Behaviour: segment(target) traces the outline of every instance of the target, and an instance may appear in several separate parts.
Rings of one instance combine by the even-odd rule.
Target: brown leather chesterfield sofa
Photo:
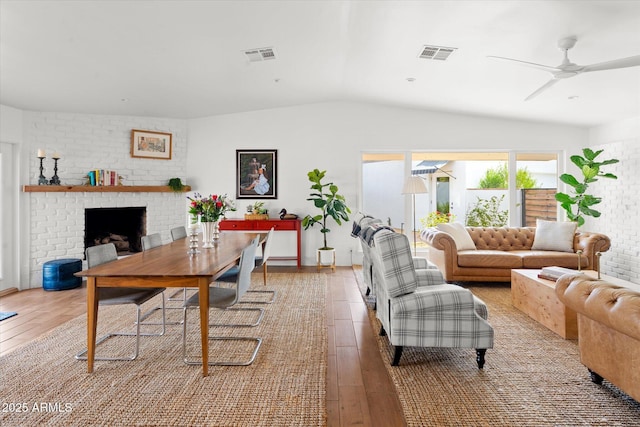
[[[610,240],[605,234],[579,231],[575,232],[573,242],[573,252],[566,252],[550,250],[532,250],[537,228],[533,227],[520,228],[516,227],[463,227],[472,239],[474,248],[459,250],[453,236],[449,233],[433,228],[424,229],[420,235],[421,240],[429,244],[428,260],[437,266],[447,282],[511,282],[511,269],[539,269],[543,267],[554,266],[577,269],[579,262],[582,269],[597,269],[598,258],[595,253],[607,251],[610,246]],[[576,251],[581,251],[580,256]]]
[[[608,280],[597,280],[582,274],[577,275],[564,275],[557,281],[555,291],[560,301],[577,313],[580,356],[581,361],[589,370],[593,382],[601,385],[603,377],[640,403],[640,286],[615,279]]]

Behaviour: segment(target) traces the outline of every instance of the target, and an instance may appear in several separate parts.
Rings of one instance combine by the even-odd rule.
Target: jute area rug
[[[3,406],[0,410],[0,425],[5,426],[278,426],[316,426],[326,424],[326,362],[327,358],[326,275],[311,273],[270,273],[267,288],[278,290],[275,304],[261,305],[267,310],[260,326],[252,328],[211,328],[210,334],[261,337],[263,342],[256,359],[251,366],[229,367],[210,366],[208,378],[202,378],[202,366],[188,366],[182,363],[182,325],[168,326],[166,335],[158,337],[143,337],[139,358],[128,362],[96,361],[93,374],[86,373],[86,362],[74,360],[74,355],[86,347],[86,315],[81,316],[57,328],[50,333],[0,359],[0,395]],[[99,307],[98,332],[131,330],[135,314],[133,306]],[[190,356],[200,357],[198,310],[190,310],[188,319]],[[133,349],[132,337],[110,339],[96,351],[126,354]],[[212,342],[210,346],[210,360],[220,357],[231,357],[242,344],[233,343],[222,349]],[[211,310],[211,322],[229,320],[233,313]],[[252,289],[264,289],[261,273],[252,276]],[[170,320],[181,320],[182,309],[168,310]],[[231,321],[241,320],[254,314],[237,314]],[[244,308],[258,305],[241,304]],[[158,320],[154,314],[148,321]]]
[[[390,366],[393,350],[386,336],[377,338],[383,359],[397,391],[408,426],[640,426],[640,404],[606,381],[601,387],[591,382],[586,368],[581,364],[576,340],[564,340],[511,305],[510,288],[508,284],[480,284],[467,287],[488,305],[489,320],[495,331],[494,348],[487,351],[484,369],[478,370],[473,349],[438,349],[405,347],[399,367]],[[375,332],[379,331],[380,323],[376,318],[370,298],[365,298],[369,311],[369,317]],[[363,289],[361,270],[355,270],[359,286]]]

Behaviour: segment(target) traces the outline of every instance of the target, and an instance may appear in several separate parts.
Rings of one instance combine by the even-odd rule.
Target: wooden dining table
[[[208,374],[209,292],[209,284],[236,264],[240,257],[242,250],[250,244],[256,233],[221,232],[219,242],[214,248],[208,249],[199,248],[200,253],[193,255],[188,254],[189,246],[189,238],[183,238],[167,244],[82,271],[75,275],[87,278],[87,371],[92,374],[94,367],[98,313],[97,287],[157,287],[198,288],[199,294],[201,340],[202,346],[202,371],[205,378]]]

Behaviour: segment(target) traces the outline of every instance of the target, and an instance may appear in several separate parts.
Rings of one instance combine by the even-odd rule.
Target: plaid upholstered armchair
[[[372,279],[372,266],[369,246],[364,237],[364,231],[368,229],[371,226],[376,227],[381,227],[384,225],[382,221],[367,215],[362,214],[358,219],[354,220],[351,236],[359,239],[362,248],[363,254],[362,266],[363,272],[363,278],[367,287],[366,296],[372,293],[375,295]]]
[[[382,220],[365,214],[359,213],[359,217],[356,218],[353,223],[351,236],[360,240],[363,253],[362,267],[363,271],[363,278],[367,288],[366,295],[375,295],[375,284],[373,280],[373,267],[371,262],[370,243],[374,235],[382,229],[387,229],[391,230],[391,228],[386,226]],[[436,265],[430,262],[425,258],[413,257],[415,269],[437,269]]]
[[[493,329],[487,321],[488,314],[486,305],[468,290],[459,286],[445,283],[439,270],[417,270],[414,265],[409,242],[405,235],[388,230],[381,230],[374,235],[370,247],[370,252],[376,289],[377,317],[382,325],[380,334],[388,336],[391,344],[395,347],[392,365],[398,366],[404,346],[475,348],[478,367],[482,369],[485,359],[486,349],[493,347]]]

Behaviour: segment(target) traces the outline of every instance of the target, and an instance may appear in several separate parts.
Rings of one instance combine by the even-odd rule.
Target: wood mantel
[[[124,185],[116,186],[99,186],[77,185],[72,186],[58,185],[25,185],[23,188],[23,192],[157,192],[175,192],[168,186],[128,186]],[[191,191],[191,186],[184,186],[184,189],[180,192],[186,192]]]

